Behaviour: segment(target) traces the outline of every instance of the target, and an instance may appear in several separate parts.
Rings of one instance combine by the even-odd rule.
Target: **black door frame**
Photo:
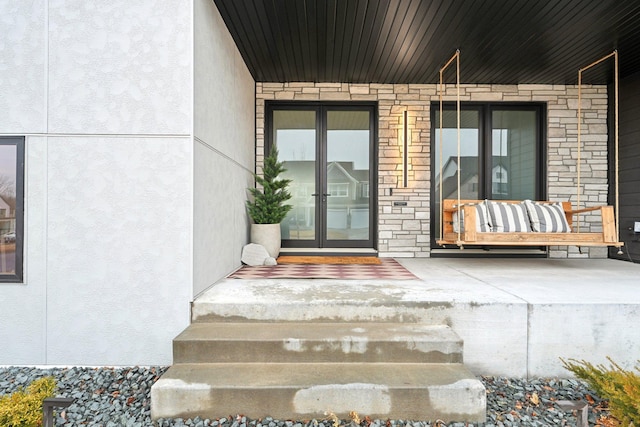
[[[265,101],[264,142],[265,155],[268,153],[273,143],[273,111],[278,110],[296,110],[315,111],[316,121],[316,154],[315,171],[317,202],[315,206],[316,230],[316,238],[312,240],[293,240],[283,239],[282,243],[283,249],[292,248],[315,248],[320,249],[337,248],[364,248],[377,249],[378,205],[378,106],[378,102],[320,101]],[[369,151],[370,172],[369,177],[369,198],[370,202],[369,217],[369,238],[365,240],[326,240],[326,202],[321,200],[327,192],[326,161],[326,136],[327,130],[326,113],[332,110],[366,110],[370,112],[369,119],[370,138]]]

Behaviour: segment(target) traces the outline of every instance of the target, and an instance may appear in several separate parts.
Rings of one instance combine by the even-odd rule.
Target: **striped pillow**
[[[531,227],[527,210],[524,204],[520,203],[517,204],[501,202],[487,201],[487,205],[493,227],[492,232],[531,232]]]
[[[487,232],[491,231],[491,227],[487,210],[485,202],[480,202],[482,203],[472,205],[476,208],[476,232]],[[454,232],[458,233],[458,212],[453,212],[453,226]],[[462,232],[464,232],[464,212],[462,209],[460,210],[462,217],[460,223],[461,224]]]
[[[530,200],[526,200],[524,201],[531,220],[531,225],[534,232],[572,232],[566,218],[563,207],[560,203],[553,203],[549,204],[545,203],[537,203]]]

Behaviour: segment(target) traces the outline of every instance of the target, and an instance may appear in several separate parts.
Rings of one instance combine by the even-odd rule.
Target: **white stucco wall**
[[[45,73],[46,57],[46,24],[47,20],[46,7],[47,0],[26,0],[22,1],[0,1],[0,118],[0,133],[44,132],[46,125],[45,103],[46,81]]]
[[[190,168],[191,150],[189,138],[164,138],[51,137],[48,143],[48,161],[47,298],[47,364],[104,364],[109,365],[171,363],[171,340],[186,324],[189,307],[190,247]],[[79,346],[81,351],[68,351]],[[64,181],[64,186],[54,185]]]
[[[191,4],[182,0],[148,0],[132,2],[123,0],[96,3],[79,0],[49,0],[49,48],[48,81],[49,89],[49,133],[134,134],[189,134],[191,121],[190,70],[192,54],[191,45]]]
[[[248,220],[244,207],[247,186],[253,185],[252,173],[255,165],[255,83],[212,0],[195,0],[194,79],[195,83],[194,114],[195,155],[194,161],[194,294],[198,294],[239,266],[242,246],[247,243],[248,229]]]
[[[0,3],[1,38],[0,97],[0,133],[26,136],[25,233],[25,272],[23,284],[0,284],[0,365],[12,364],[145,365],[171,363],[171,341],[189,321],[189,305],[192,295],[193,142],[192,133],[192,5],[182,0],[95,3],[82,1],[43,0]]]

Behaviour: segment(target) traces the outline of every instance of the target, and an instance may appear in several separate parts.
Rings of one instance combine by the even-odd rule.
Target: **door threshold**
[[[281,248],[280,255],[287,255],[330,256],[378,256],[378,251],[371,248]]]

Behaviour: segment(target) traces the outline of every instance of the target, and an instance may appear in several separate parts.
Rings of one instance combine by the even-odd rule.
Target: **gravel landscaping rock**
[[[18,367],[0,368],[0,396],[26,387],[35,379],[50,375],[57,379],[59,397],[72,397],[76,401],[69,407],[57,414],[55,426],[145,427],[154,425],[150,418],[150,387],[166,371],[167,367],[91,368],[55,368],[45,369]],[[463,427],[576,426],[575,414],[563,411],[557,404],[558,400],[585,400],[590,403],[589,425],[597,425],[600,417],[607,416],[606,403],[602,401],[580,381],[572,379],[538,379],[528,380],[493,377],[480,378],[487,389],[487,423],[474,425],[462,423],[438,424],[436,420],[424,421],[392,420],[370,420],[360,413],[361,427]],[[303,420],[299,421],[277,420],[268,417],[260,420],[249,419],[242,415],[224,416],[217,419],[160,419],[156,425],[161,427],[176,426],[205,427],[335,427],[332,419]],[[358,427],[352,420],[341,420],[340,425],[346,427]]]

